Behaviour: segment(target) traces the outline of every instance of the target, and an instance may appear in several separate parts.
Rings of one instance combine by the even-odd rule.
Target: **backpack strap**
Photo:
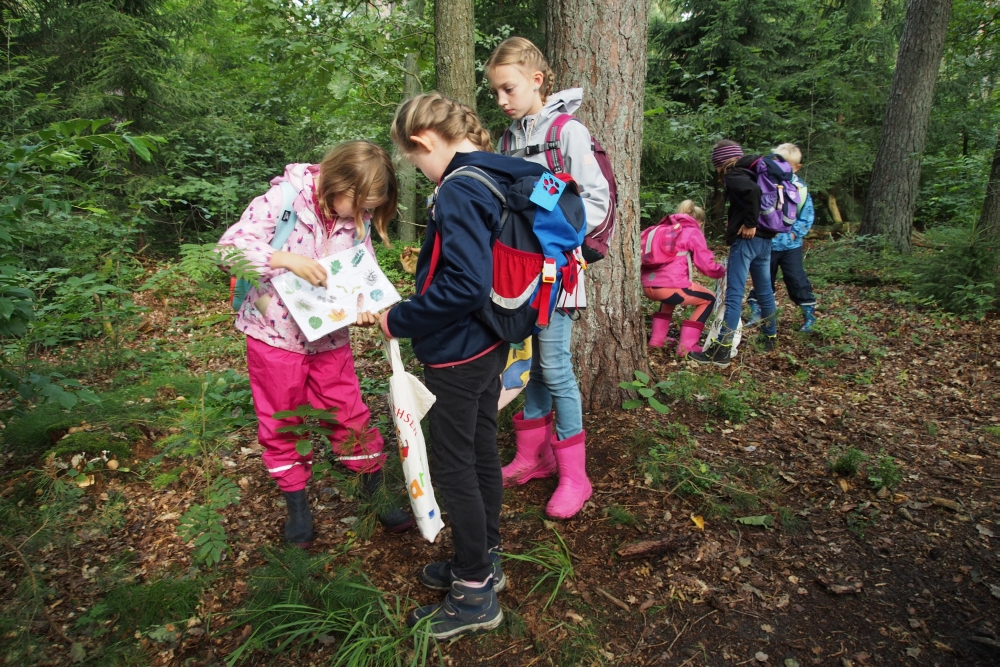
[[[276,250],[282,248],[289,238],[297,223],[297,214],[294,209],[293,204],[299,193],[289,181],[284,181],[279,184],[283,197],[282,211],[276,222],[275,231],[269,245]],[[249,282],[242,279],[238,280],[234,274],[230,281],[230,302],[236,311],[240,308],[251,286]]]
[[[501,137],[500,142],[500,151],[502,155],[508,156],[510,155],[511,133],[509,127],[504,131]]]
[[[569,122],[575,120],[580,121],[576,117],[570,114],[559,114],[548,129],[545,143],[525,147],[525,157],[545,153],[548,167],[553,174],[558,175],[565,172],[565,166],[561,148],[561,133],[564,126]]]
[[[281,215],[276,224],[275,233],[270,245],[272,248],[279,249],[284,246],[293,231],[297,221],[297,215],[293,206],[294,202],[299,193],[289,181],[284,181],[279,184],[283,195],[283,207]]]
[[[460,176],[469,177],[483,184],[500,200],[502,209],[500,223],[501,230],[508,217],[509,211],[505,197],[494,180],[482,170],[473,166],[463,166],[453,171],[442,180],[432,197],[431,206],[435,204],[438,191],[447,181]],[[426,292],[430,285],[440,259],[441,249],[441,240],[440,233],[435,229],[432,253],[427,275],[420,293],[422,295]]]

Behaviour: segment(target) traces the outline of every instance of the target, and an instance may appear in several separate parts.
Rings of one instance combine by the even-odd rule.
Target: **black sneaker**
[[[434,590],[449,590],[454,580],[449,561],[433,562],[423,567],[418,574],[419,581],[425,586]],[[498,594],[503,592],[507,585],[507,579],[502,569],[499,551],[491,550],[490,555],[493,567],[492,572],[493,589]]]
[[[687,358],[700,364],[712,364],[721,368],[726,368],[730,363],[732,351],[732,345],[721,344],[715,340],[708,349],[702,352],[692,352],[688,353]]]
[[[770,352],[774,350],[777,344],[777,334],[772,335],[762,334],[757,338],[757,345],[765,352]]]
[[[438,640],[446,639],[464,634],[485,632],[499,627],[503,621],[503,613],[491,581],[481,588],[476,588],[460,581],[453,581],[447,595],[442,603],[420,607],[411,611],[407,618],[408,627],[413,627],[424,618],[429,618],[429,633]]]

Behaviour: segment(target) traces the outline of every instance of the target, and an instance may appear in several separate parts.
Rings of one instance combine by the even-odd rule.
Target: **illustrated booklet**
[[[307,339],[311,342],[355,322],[358,314],[365,311],[377,312],[399,302],[401,298],[396,289],[381,270],[375,259],[364,246],[357,246],[317,260],[327,271],[326,287],[316,287],[288,271],[272,279],[272,283]]]

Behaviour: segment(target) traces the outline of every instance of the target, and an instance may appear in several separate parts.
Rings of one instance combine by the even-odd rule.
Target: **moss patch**
[[[201,377],[186,374],[182,375],[155,375],[140,383],[120,387],[99,394],[101,403],[93,405],[81,402],[68,411],[59,405],[50,403],[39,405],[22,416],[11,421],[0,435],[0,450],[10,452],[23,462],[39,459],[52,451],[62,451],[70,448],[75,452],[99,453],[103,449],[119,452],[141,437],[141,429],[165,426],[164,414],[174,406],[173,399],[180,394],[191,398],[200,392]],[[98,429],[72,435],[82,437],[62,439],[70,427],[79,426],[83,421]],[[127,438],[113,437],[112,433],[125,433]]]
[[[46,456],[51,455],[58,457],[84,452],[94,456],[99,455],[102,451],[106,451],[118,458],[123,458],[129,455],[133,444],[144,437],[143,431],[135,427],[129,426],[120,431],[113,432],[105,429],[78,432],[70,434],[58,441],[55,447],[46,452]]]

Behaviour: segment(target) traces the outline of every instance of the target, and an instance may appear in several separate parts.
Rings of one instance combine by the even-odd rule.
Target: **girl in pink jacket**
[[[284,532],[284,541],[308,549],[314,541],[313,521],[305,489],[311,476],[312,455],[297,452],[295,435],[277,431],[280,427],[297,423],[300,419],[275,419],[273,415],[306,404],[335,413],[336,423],[325,425],[331,432],[329,440],[340,461],[352,472],[361,473],[365,493],[372,494],[382,484],[383,440],[378,430],[369,426],[370,413],[361,396],[346,328],[309,343],[270,280],[288,270],[313,285],[325,284],[326,271],[316,260],[360,244],[373,254],[370,227],[387,243],[386,225],[397,211],[397,185],[391,159],[384,149],[368,141],[350,141],[332,148],[321,164],[288,164],[284,176],[273,178],[269,192],[253,200],[239,221],[225,232],[219,243],[221,257],[230,258],[234,251],[259,271],[259,285],[250,290],[236,317],[236,328],[247,335],[247,361],[254,406],[258,419],[258,439],[264,449],[263,462],[285,496],[288,514]],[[284,200],[281,183],[288,181],[298,193],[292,205],[296,215],[295,227],[280,250],[271,247],[279,217],[283,216]],[[385,528],[395,533],[415,525],[411,516],[396,508],[378,515]],[[360,313],[357,325],[371,325],[377,321],[372,313]]]
[[[682,322],[677,354],[683,356],[692,351],[702,351],[697,343],[714,306],[715,298],[713,292],[693,281],[695,267],[703,274],[716,280],[725,274],[725,267],[715,262],[713,254],[708,248],[701,226],[704,221],[704,211],[690,200],[686,200],[679,206],[676,214],[665,217],[659,224],[644,231],[642,235],[642,281],[645,297],[661,302],[660,310],[653,315],[652,329],[649,346],[662,347],[668,342],[667,336],[673,312],[677,306],[695,306],[691,318]]]

